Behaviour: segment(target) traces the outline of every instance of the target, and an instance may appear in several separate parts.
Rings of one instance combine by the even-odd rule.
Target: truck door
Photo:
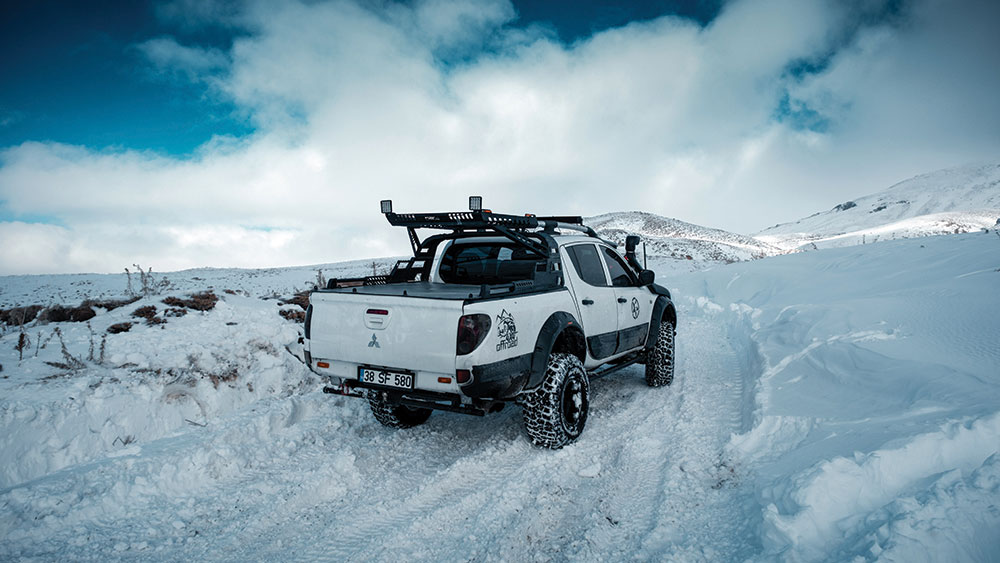
[[[610,280],[616,296],[618,327],[618,341],[616,353],[622,353],[639,348],[645,344],[649,325],[649,320],[654,297],[649,291],[638,286],[638,279],[620,255],[610,247],[601,245],[599,248],[609,273]]]
[[[597,245],[592,243],[581,243],[564,247],[576,275],[570,277],[586,337],[589,354],[597,362],[587,362],[596,365],[614,354],[618,348],[618,306],[614,289],[611,285]]]

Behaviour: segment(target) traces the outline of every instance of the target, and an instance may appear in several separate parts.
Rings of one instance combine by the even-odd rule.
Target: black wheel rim
[[[566,383],[563,387],[561,401],[562,420],[564,427],[569,434],[574,435],[579,433],[586,419],[587,405],[587,398],[583,381],[576,377],[568,378]]]

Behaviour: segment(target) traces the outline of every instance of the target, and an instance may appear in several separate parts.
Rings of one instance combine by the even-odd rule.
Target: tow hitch
[[[345,382],[336,386],[324,386],[322,390],[325,394],[330,394],[347,396],[361,398],[365,397],[362,390],[349,385]]]

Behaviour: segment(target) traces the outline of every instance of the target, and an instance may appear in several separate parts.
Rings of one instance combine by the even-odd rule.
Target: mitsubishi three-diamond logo
[[[368,347],[371,348],[380,348],[380,345],[377,339],[376,333],[375,335],[373,332],[371,341],[368,343]]]

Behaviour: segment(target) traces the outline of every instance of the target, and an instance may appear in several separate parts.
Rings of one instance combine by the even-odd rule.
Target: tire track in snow
[[[528,543],[537,556],[600,558],[615,553],[651,556],[669,554],[728,559],[741,558],[753,550],[744,541],[738,497],[729,468],[721,466],[723,448],[731,433],[740,430],[742,382],[735,353],[727,344],[724,327],[711,318],[696,318],[682,328],[689,339],[682,340],[677,381],[668,389],[647,389],[638,367],[594,382],[591,420],[581,441],[558,452],[534,449],[519,434],[513,437],[501,427],[520,424],[519,416],[504,417],[480,428],[485,446],[453,459],[441,470],[422,479],[417,491],[387,503],[384,497],[359,498],[383,508],[377,515],[368,506],[334,517],[326,531],[333,540],[319,542],[296,554],[304,559],[343,558],[454,557],[453,545],[467,545],[469,558],[510,558],[510,550]],[[603,466],[597,479],[585,479],[576,474],[595,460]],[[412,449],[419,435],[404,443]],[[461,527],[462,522],[475,522],[471,529]]]
[[[373,558],[385,558],[384,552],[392,547],[406,547],[406,530],[413,528],[414,524],[428,521],[427,515],[448,506],[457,510],[465,499],[478,491],[489,489],[491,484],[511,479],[524,464],[529,444],[520,440],[507,443],[486,453],[459,458],[445,469],[436,473],[418,485],[415,492],[398,499],[380,499],[363,494],[360,499],[379,502],[377,506],[362,506],[339,518],[333,528],[328,530],[331,540],[319,542],[299,553],[303,559],[330,560],[357,560]],[[451,522],[444,520],[440,523],[447,527]]]
[[[675,469],[666,483],[665,502],[659,507],[656,527],[644,542],[644,547],[651,553],[670,552],[671,558],[703,560],[741,560],[753,554],[759,547],[748,542],[750,519],[744,517],[748,500],[752,499],[752,491],[740,485],[741,473],[725,457],[724,450],[731,434],[741,430],[744,380],[735,351],[728,341],[726,327],[720,320],[722,314],[692,318],[691,333],[700,337],[687,342],[686,355],[695,365],[690,368],[678,414],[671,427],[671,433],[676,439],[673,445],[678,457]]]

